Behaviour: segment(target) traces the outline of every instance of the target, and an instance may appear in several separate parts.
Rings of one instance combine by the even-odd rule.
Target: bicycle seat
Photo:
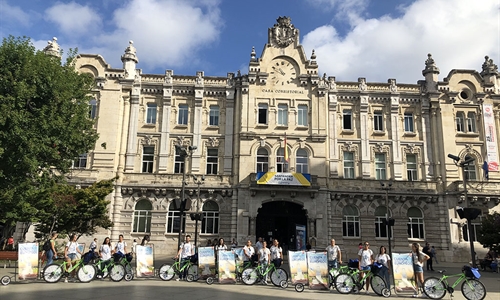
[[[447,271],[445,270],[437,270],[438,273],[443,274]]]

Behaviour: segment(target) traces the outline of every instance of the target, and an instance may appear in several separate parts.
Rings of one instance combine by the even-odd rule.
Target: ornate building
[[[157,250],[165,253],[175,251],[179,230],[194,235],[196,223],[187,216],[181,223],[181,213],[175,200],[184,196],[192,202],[188,212],[202,212],[204,217],[199,227],[199,244],[219,236],[226,239],[237,238],[239,244],[259,236],[278,239],[286,248],[295,249],[309,240],[313,247],[323,248],[333,236],[349,258],[355,255],[358,243],[368,240],[375,246],[386,245],[388,232],[384,223],[387,210],[395,222],[392,231],[393,251],[407,251],[411,242],[429,242],[437,248],[444,260],[464,260],[470,257],[467,240],[475,237],[474,232],[469,235],[455,211],[457,205],[480,208],[484,214],[500,208],[500,176],[498,172],[498,137],[500,102],[500,77],[496,66],[487,56],[481,74],[473,70],[452,70],[442,81],[438,80],[439,69],[429,53],[421,80],[416,84],[402,84],[391,78],[385,83],[370,83],[364,77],[355,82],[339,82],[333,76],[319,75],[314,51],[308,57],[299,42],[299,32],[287,17],[280,17],[268,33],[268,40],[260,57],[251,49],[248,74],[228,73],[226,77],[210,77],[199,71],[195,76],[175,75],[172,69],[162,74],[144,74],[137,68],[138,56],[131,41],[122,57],[123,69],[111,68],[100,55],[80,54],[77,60],[77,69],[95,76],[96,82],[90,116],[95,119],[100,138],[95,149],[76,160],[70,181],[84,186],[94,181],[119,176],[115,190],[110,196],[110,212],[115,225],[111,231],[112,239],[123,233],[128,240],[149,234]],[[483,164],[489,162],[489,181],[483,177]],[[181,150],[197,146],[184,157]],[[447,158],[448,153],[458,156],[459,162]],[[475,159],[470,163],[460,165],[466,157]],[[465,181],[469,196],[463,195]]]

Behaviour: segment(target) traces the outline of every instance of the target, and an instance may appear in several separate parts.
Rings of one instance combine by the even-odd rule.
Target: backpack
[[[42,249],[47,252],[47,251],[51,250],[52,246],[51,248],[51,241],[49,240],[47,240],[43,245]]]

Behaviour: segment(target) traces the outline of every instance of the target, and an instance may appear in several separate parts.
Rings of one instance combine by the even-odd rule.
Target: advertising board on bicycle
[[[212,247],[199,247],[198,250],[198,258],[199,274],[199,278],[204,280],[208,277],[214,277],[216,269],[215,268],[215,259],[214,248]]]
[[[236,283],[236,275],[235,254],[231,251],[218,251],[218,267],[219,279],[219,283],[223,284],[226,283]]]
[[[414,279],[414,275],[412,257],[411,253],[392,253],[393,257],[393,273],[395,284],[395,288],[396,292],[415,292]]]
[[[308,272],[306,252],[304,251],[288,251],[288,255],[290,268],[290,276],[292,284],[302,283],[303,284],[308,284]]]
[[[136,263],[137,261],[136,271],[137,277],[154,277],[154,249],[153,244],[149,244],[145,246],[136,245]]]
[[[18,246],[18,254],[19,280],[37,279],[38,275],[38,243],[20,243]]]
[[[326,252],[307,252],[308,274],[308,281],[310,289],[323,290],[323,289],[328,290],[329,288],[328,277],[328,267],[327,256]]]

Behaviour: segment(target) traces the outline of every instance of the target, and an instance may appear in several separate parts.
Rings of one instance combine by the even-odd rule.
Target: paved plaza
[[[166,282],[156,278],[149,279],[135,279],[129,282],[113,282],[109,280],[97,280],[86,284],[77,282],[49,284],[42,281],[20,282],[13,282],[7,286],[0,286],[0,300],[61,299],[100,299],[113,300],[136,299],[163,299],[170,298],[195,300],[196,299],[236,299],[241,300],[250,299],[254,300],[258,297],[265,297],[265,299],[333,299],[368,299],[379,298],[372,291],[369,295],[359,294],[342,295],[335,291],[313,291],[306,288],[304,292],[300,293],[295,292],[293,286],[283,289],[272,286],[257,285],[249,286],[242,284],[224,285],[218,284],[208,285],[203,281],[190,283],[186,282],[178,282],[174,280]],[[500,300],[500,274],[491,272],[482,272],[481,280],[487,288],[487,295],[486,300]],[[449,274],[459,273],[461,264],[440,264],[436,269],[445,268]],[[0,268],[0,275],[13,274],[14,268]],[[464,299],[458,287],[454,295],[454,300]],[[426,277],[438,275],[438,272],[425,272]],[[157,266],[168,259],[157,259]],[[400,297],[411,298],[411,295],[407,294]],[[448,293],[444,299],[450,299]],[[393,294],[391,298],[398,297]]]

